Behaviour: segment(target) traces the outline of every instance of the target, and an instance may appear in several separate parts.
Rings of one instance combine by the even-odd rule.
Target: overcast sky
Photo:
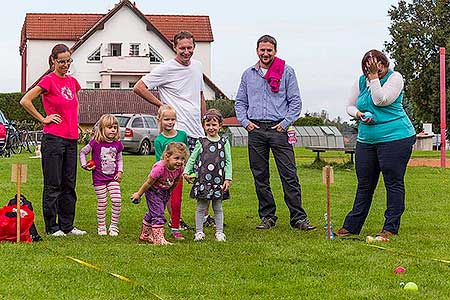
[[[390,7],[398,4],[397,0],[381,0],[375,1],[361,0],[329,1],[293,0],[224,1],[202,0],[187,1],[175,0],[135,0],[137,7],[145,14],[184,14],[209,15],[215,40],[212,44],[212,79],[230,98],[235,96],[243,70],[256,62],[255,44],[258,37],[266,33],[274,36],[278,41],[278,55],[294,68],[297,74],[303,101],[303,112],[318,112],[323,109],[327,110],[332,118],[339,116],[348,119],[345,110],[348,94],[352,84],[360,74],[360,60],[366,51],[373,48],[382,49],[385,41],[390,39],[388,29],[390,22],[387,14]],[[0,92],[20,91],[20,58],[18,50],[20,39],[20,32],[26,12],[51,12],[106,13],[118,0],[82,0],[72,1],[58,0],[22,0],[11,2],[0,11],[1,37],[0,53],[1,59]]]

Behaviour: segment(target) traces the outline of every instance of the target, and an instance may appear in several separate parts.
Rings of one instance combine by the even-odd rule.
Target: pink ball
[[[406,270],[404,267],[400,266],[399,266],[395,268],[394,271],[395,274],[400,274],[405,272]]]

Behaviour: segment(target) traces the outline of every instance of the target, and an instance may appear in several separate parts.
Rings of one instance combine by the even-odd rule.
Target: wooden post
[[[330,189],[331,185],[334,181],[334,179],[333,168],[328,165],[323,168],[323,181],[326,185],[327,197],[327,216],[326,220],[327,226],[327,240],[331,240],[331,231],[330,210]]]
[[[17,183],[16,205],[16,211],[17,215],[16,222],[16,230],[17,242],[20,242],[20,232],[21,212],[20,208],[21,190],[21,183],[25,183],[26,182],[27,174],[27,165],[25,165],[18,163],[20,164],[13,164],[12,167],[11,177],[11,181]]]
[[[17,212],[17,217],[16,221],[17,223],[16,227],[17,231],[16,233],[17,237],[17,243],[21,242],[20,241],[20,225],[21,220],[20,205],[21,183],[21,172],[22,166],[21,164],[17,164],[17,168],[16,166],[17,172],[16,176],[17,184],[16,204]]]

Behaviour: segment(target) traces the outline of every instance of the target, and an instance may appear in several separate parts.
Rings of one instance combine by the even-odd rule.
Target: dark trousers
[[[276,207],[270,184],[269,159],[269,152],[272,151],[282,184],[284,195],[284,200],[290,211],[290,224],[293,225],[300,220],[306,219],[307,215],[302,207],[301,198],[301,187],[297,176],[295,158],[292,144],[288,144],[288,138],[286,132],[279,132],[270,128],[279,122],[266,123],[258,122],[253,122],[261,127],[248,133],[248,150],[250,166],[254,179],[255,186],[259,204],[258,212],[261,219],[269,218],[276,221]]]
[[[353,207],[350,213],[346,216],[343,227],[352,233],[359,234],[367,216],[372,202],[374,192],[377,185],[380,173],[382,172],[386,190],[387,202],[387,207],[385,211],[385,219],[383,230],[397,234],[400,226],[400,220],[405,208],[405,199],[404,176],[406,171],[406,167],[411,155],[413,145],[416,137],[412,137],[390,142],[374,144],[357,143],[355,152],[356,158],[356,171],[358,182],[357,191]]]
[[[43,135],[41,151],[42,153],[42,165],[44,181],[43,200],[43,212],[46,229],[46,232],[50,234],[62,229],[64,233],[70,232],[73,228],[73,224],[75,215],[75,206],[77,198],[75,190],[77,166],[77,140],[70,140],[47,134]]]

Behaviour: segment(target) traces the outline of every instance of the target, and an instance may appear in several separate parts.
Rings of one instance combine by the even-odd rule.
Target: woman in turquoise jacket
[[[374,192],[378,182],[381,171],[386,189],[387,207],[385,211],[385,221],[379,236],[387,238],[393,234],[397,234],[400,226],[400,220],[405,208],[405,195],[404,178],[406,167],[411,155],[412,147],[415,142],[415,131],[402,105],[404,84],[402,75],[389,69],[389,61],[383,53],[377,50],[369,50],[362,59],[362,68],[363,74],[354,85],[347,109],[348,114],[360,120],[358,128],[358,135],[356,147],[356,170],[358,185],[353,207],[346,217],[342,228],[338,230],[337,235],[359,234],[367,216],[372,202]]]

